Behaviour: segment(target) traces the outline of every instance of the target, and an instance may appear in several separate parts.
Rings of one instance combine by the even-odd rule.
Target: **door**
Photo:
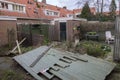
[[[66,22],[61,22],[60,25],[60,41],[65,41],[66,39]]]

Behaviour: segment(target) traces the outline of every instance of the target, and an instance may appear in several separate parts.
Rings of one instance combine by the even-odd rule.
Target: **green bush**
[[[104,51],[100,48],[98,47],[92,46],[87,48],[87,52],[88,54],[93,56],[96,57],[100,57],[104,56],[105,52],[106,51]]]
[[[102,50],[110,52],[111,51],[111,47],[107,45],[102,45],[101,48]]]
[[[111,51],[111,48],[107,45],[102,44],[97,42],[91,41],[86,41],[82,42],[80,46],[83,46],[85,49],[88,55],[90,55],[96,57],[102,57],[107,53]]]
[[[87,32],[88,35],[96,35],[98,33],[94,32]]]

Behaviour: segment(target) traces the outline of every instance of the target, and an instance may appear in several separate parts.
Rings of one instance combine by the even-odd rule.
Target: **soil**
[[[12,59],[12,57],[0,57],[0,80],[4,77],[6,77],[3,75],[8,74],[9,71],[12,71],[11,75],[12,73],[16,74],[13,76],[18,76],[19,74],[19,77],[15,77],[15,78],[11,80],[20,80],[18,79],[27,80],[35,80],[32,76],[27,73],[23,68]],[[8,79],[7,78],[7,80],[8,80]]]

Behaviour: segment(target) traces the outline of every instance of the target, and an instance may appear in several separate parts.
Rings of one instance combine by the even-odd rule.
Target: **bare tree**
[[[78,6],[78,7],[82,6],[87,2],[89,5],[93,2],[95,1],[93,0],[76,0],[78,1],[74,4]]]
[[[103,12],[104,0],[102,0],[101,5],[101,15]]]
[[[98,5],[97,11],[99,14],[99,0],[97,0],[97,7]]]

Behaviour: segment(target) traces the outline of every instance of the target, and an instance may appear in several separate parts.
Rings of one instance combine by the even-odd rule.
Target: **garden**
[[[106,43],[105,42],[105,31],[108,30],[112,32],[114,35],[114,23],[107,23],[109,22],[105,23],[103,22],[97,23],[93,23],[89,22],[87,23],[83,23],[79,25],[81,26],[80,30],[81,34],[80,32],[82,39],[81,37],[81,41],[79,41],[75,47],[74,45],[74,41],[70,41],[56,42],[50,42],[45,40],[43,45],[47,45],[54,44],[54,46],[53,47],[59,50],[72,52],[77,53],[81,54],[79,55],[86,54],[94,57],[101,58],[107,60],[112,61],[113,45],[114,44],[109,45]],[[0,71],[1,69],[0,76],[1,74],[0,79],[1,80],[34,80],[34,78],[32,77],[26,72],[17,64],[13,61],[11,56],[12,55],[5,55],[12,49],[12,48],[8,46],[10,45],[5,45],[0,48],[0,56],[2,57],[0,61]],[[119,73],[120,75],[120,64],[117,64],[116,68],[115,69],[106,80],[118,80],[119,77],[120,79]],[[35,48],[40,47],[38,46],[32,46],[26,47],[21,45],[20,47],[23,54],[24,53],[34,49]],[[91,36],[92,35],[93,38],[88,40],[87,40],[85,35],[87,34]],[[97,35],[95,34],[99,35],[98,39],[97,41],[95,37],[93,37],[93,36]],[[35,33],[36,32],[35,28],[34,30],[33,28],[33,33],[35,29]],[[17,54],[13,55],[12,56],[19,55]],[[7,66],[6,68],[2,66]],[[109,60],[108,57],[108,56],[110,56]],[[88,26],[89,24],[89,28]],[[96,26],[97,24],[97,28]],[[16,53],[18,53],[17,51]],[[7,60],[6,58],[7,56]],[[38,32],[39,34],[39,31]]]

